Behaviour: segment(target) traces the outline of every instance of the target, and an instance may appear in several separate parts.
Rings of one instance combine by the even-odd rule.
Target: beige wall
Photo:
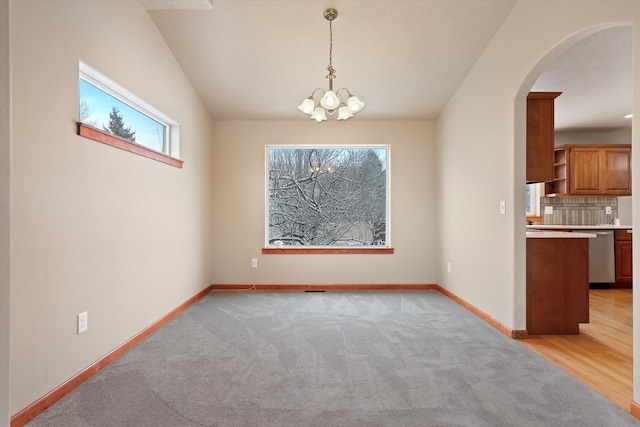
[[[525,152],[525,96],[545,66],[566,47],[602,26],[634,25],[633,63],[640,64],[640,1],[523,1],[517,3],[481,57],[440,116],[437,124],[438,206],[439,230],[437,267],[442,285],[513,329],[525,329],[525,243],[524,216]],[[634,110],[640,110],[640,73],[634,72]],[[498,200],[506,200],[507,216],[498,214]],[[639,346],[635,346],[636,373],[640,363]],[[640,156],[633,156],[634,170],[640,170]],[[640,251],[633,260],[636,270],[640,267]],[[639,223],[638,209],[634,209],[633,223]],[[636,375],[635,386],[637,402],[640,382]],[[634,328],[636,344],[640,338],[640,328]],[[452,273],[446,273],[446,262],[452,262]],[[633,145],[639,145],[637,132],[632,138]],[[473,209],[473,221],[468,221],[468,210]],[[634,187],[638,188],[638,174],[634,174]],[[640,118],[634,117],[633,121],[636,125]]]
[[[10,318],[9,314],[10,300],[10,190],[9,182],[10,176],[10,138],[11,134],[10,107],[9,40],[9,1],[0,0],[0,427],[8,427],[10,415],[9,410],[9,361],[10,357],[9,340],[9,330]]]
[[[108,353],[211,283],[211,242],[212,122],[145,10],[135,1],[11,1],[11,71],[13,75],[11,201],[12,214],[11,305],[11,413],[16,413]],[[186,163],[182,170],[75,135],[78,106],[78,63],[80,59],[181,123],[181,154]],[[88,310],[89,331],[76,335],[76,314]]]
[[[215,284],[251,283],[254,279],[249,259],[258,258],[257,282],[272,284],[368,284],[375,283],[408,284],[437,283],[434,265],[436,224],[434,200],[435,194],[434,123],[414,121],[404,122],[371,122],[354,120],[346,122],[327,121],[320,124],[311,121],[279,122],[215,122],[215,154],[213,162],[216,177],[213,189],[215,199],[214,228],[214,254],[212,258]],[[265,213],[265,145],[272,144],[391,144],[391,241],[396,253],[391,255],[261,255],[261,249],[264,245]]]
[[[555,132],[555,145],[572,144],[630,144],[632,136],[631,128],[620,128],[601,131],[566,132]]]

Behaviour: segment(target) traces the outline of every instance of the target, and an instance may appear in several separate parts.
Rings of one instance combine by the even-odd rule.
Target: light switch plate
[[[552,215],[553,213],[553,206],[545,206],[544,210],[544,214],[547,215]]]

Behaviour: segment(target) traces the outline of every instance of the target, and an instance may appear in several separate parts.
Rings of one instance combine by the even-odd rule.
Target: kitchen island
[[[589,239],[597,236],[591,233],[552,231],[527,231],[526,254],[526,301],[527,333],[531,335],[552,334],[579,334],[579,323],[589,323]]]
[[[541,230],[548,231],[576,231],[596,234],[597,238],[589,240],[589,281],[594,287],[615,288],[632,288],[632,226],[626,225],[598,224],[600,225],[527,225],[527,231]]]

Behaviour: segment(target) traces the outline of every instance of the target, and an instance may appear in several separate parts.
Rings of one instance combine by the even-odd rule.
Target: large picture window
[[[307,248],[312,247],[390,247],[389,210],[389,179],[390,147],[385,145],[370,146],[267,146],[266,152],[267,190],[267,212],[266,243],[267,247]]]

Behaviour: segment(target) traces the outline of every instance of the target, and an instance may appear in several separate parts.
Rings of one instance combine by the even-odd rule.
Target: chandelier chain
[[[332,19],[330,19],[329,22],[330,27],[329,42],[329,64],[327,67],[327,71],[328,69],[329,73],[326,77],[326,78],[331,80],[335,78],[335,74],[336,70],[332,67]]]

